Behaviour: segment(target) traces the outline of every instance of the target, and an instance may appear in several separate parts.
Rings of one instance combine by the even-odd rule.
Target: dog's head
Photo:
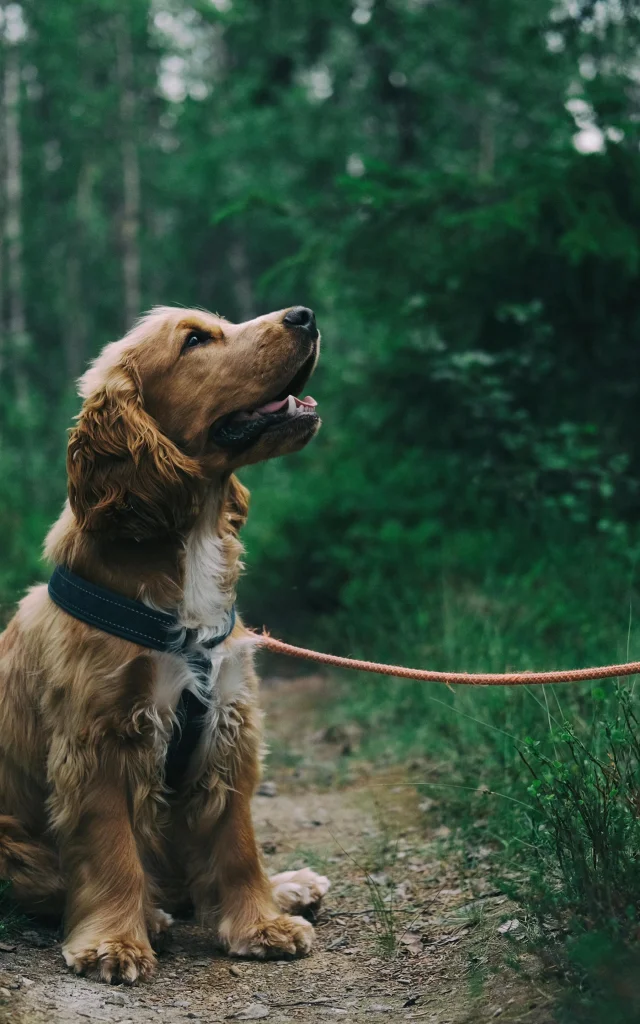
[[[313,398],[298,398],[317,363],[320,342],[313,312],[303,307],[292,307],[237,325],[203,311],[161,307],[148,314],[121,340],[108,345],[80,380],[80,392],[85,401],[70,438],[68,450],[69,497],[76,520],[82,528],[139,538],[157,536],[183,529],[193,515],[205,489],[212,480],[227,481],[233,469],[298,450],[314,436],[320,425]]]

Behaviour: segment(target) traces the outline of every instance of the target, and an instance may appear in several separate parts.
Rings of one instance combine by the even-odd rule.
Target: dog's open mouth
[[[297,397],[310,376],[315,364],[315,346],[314,350],[286,387],[270,400],[254,408],[238,410],[215,421],[210,429],[209,438],[218,446],[228,448],[245,448],[266,431],[284,425],[298,426],[310,425],[318,419],[316,411],[316,401],[310,395],[303,398]]]

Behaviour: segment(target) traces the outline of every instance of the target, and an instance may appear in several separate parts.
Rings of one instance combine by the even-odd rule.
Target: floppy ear
[[[167,437],[163,436],[153,418],[144,410],[139,379],[134,367],[125,362],[109,371],[106,383],[86,399],[80,414],[77,426],[71,431],[67,454],[68,486],[70,503],[78,524],[83,529],[142,539],[174,532],[187,524],[196,511],[199,499],[201,474],[197,462],[180,451]]]
[[[232,531],[236,536],[245,524],[248,516],[250,492],[239,480],[235,475],[231,474],[228,481],[223,510],[224,518]]]

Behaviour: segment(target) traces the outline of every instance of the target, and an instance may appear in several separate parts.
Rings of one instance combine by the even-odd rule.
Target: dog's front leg
[[[61,739],[52,744],[49,772],[53,791],[51,801],[53,823],[58,835],[67,890],[63,952],[66,963],[78,973],[96,970],[104,981],[132,983],[151,974],[154,966],[154,955],[149,942],[144,911],[149,905],[146,878],[138,853],[131,823],[130,794],[125,768],[126,752],[109,746],[104,749],[73,746]]]
[[[306,955],[313,942],[313,926],[302,917],[283,913],[274,896],[274,889],[262,865],[253,829],[250,802],[259,773],[257,736],[250,727],[240,739],[240,750],[235,770],[225,777],[213,771],[207,788],[195,793],[186,808],[190,842],[189,874],[191,895],[199,917],[216,928],[220,942],[231,955],[263,958]]]

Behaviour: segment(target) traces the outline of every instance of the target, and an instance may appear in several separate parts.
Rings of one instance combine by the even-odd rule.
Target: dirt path
[[[435,816],[402,772],[382,769],[345,756],[356,740],[348,728],[318,731],[314,710],[324,698],[326,686],[318,677],[286,682],[273,680],[264,688],[272,750],[266,787],[255,801],[256,825],[270,872],[307,865],[331,878],[332,888],[318,919],[315,951],[304,961],[261,963],[231,960],[213,954],[209,937],[190,923],[177,924],[170,949],[160,956],[154,981],[135,988],[109,987],[90,979],[77,979],[65,972],[56,935],[30,924],[0,945],[0,1022],[82,1024],[88,1020],[138,1024],[159,1021],[204,1023],[265,1019],[274,1024],[339,1020],[358,1023],[421,1021],[440,1024],[498,1020],[538,1024],[553,1020],[551,996],[538,979],[540,969],[524,950],[522,925],[516,923],[507,934],[497,929],[515,912],[488,882],[483,848],[472,851],[473,871],[463,868],[461,857],[446,852],[447,828],[429,820]]]

